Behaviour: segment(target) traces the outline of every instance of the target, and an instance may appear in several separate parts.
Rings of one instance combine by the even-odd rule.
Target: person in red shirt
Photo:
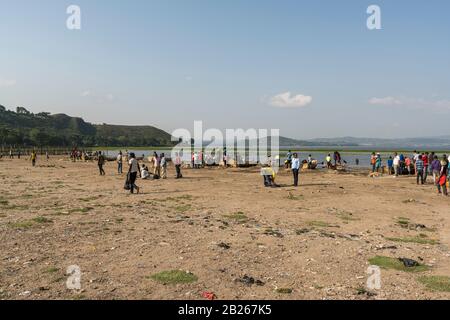
[[[427,151],[426,153],[422,155],[422,159],[424,164],[424,182],[426,185],[428,173],[428,168],[429,164],[428,159],[429,154]]]

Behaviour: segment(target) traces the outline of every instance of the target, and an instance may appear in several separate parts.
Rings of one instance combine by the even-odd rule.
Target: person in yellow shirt
[[[35,150],[33,150],[30,157],[32,164],[33,168],[35,166],[37,158],[37,155]]]

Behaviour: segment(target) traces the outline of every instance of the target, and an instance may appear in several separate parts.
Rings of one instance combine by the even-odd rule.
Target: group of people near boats
[[[395,153],[388,158],[386,167],[389,175],[393,175],[395,177],[402,175],[416,175],[416,183],[422,185],[427,184],[428,176],[432,177],[432,181],[436,186],[439,194],[443,194],[444,196],[448,196],[448,182],[450,178],[450,156],[445,155],[439,156],[433,152],[419,152],[415,151],[411,156],[406,156],[402,154]],[[383,161],[380,153],[373,152],[371,158],[372,172],[381,172],[383,167],[382,165]]]
[[[140,189],[136,184],[137,176],[144,180],[148,180],[167,179],[167,172],[168,160],[164,153],[159,154],[155,151],[150,159],[151,171],[145,163],[140,164],[134,152],[128,153],[128,150],[125,154],[120,151],[119,152],[116,159],[117,165],[117,174],[123,174],[123,164],[124,162],[128,164],[127,176],[124,188],[132,193],[136,190],[139,194]],[[176,179],[179,179],[183,177],[181,171],[182,160],[177,152],[174,161],[176,172]],[[104,157],[99,151],[98,162],[101,175],[104,174],[103,165],[106,162]]]

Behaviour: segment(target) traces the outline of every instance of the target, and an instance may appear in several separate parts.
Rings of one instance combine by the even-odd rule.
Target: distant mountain
[[[323,147],[330,146],[341,146],[341,144],[336,144],[332,142],[324,141],[301,140],[293,139],[280,136],[279,141],[279,145],[283,147],[294,147],[315,146],[325,146]],[[353,144],[349,144],[349,146],[353,146]]]
[[[53,114],[42,112],[35,115],[24,108],[18,107],[16,111],[11,111],[0,105],[0,144],[4,146],[12,145],[21,146],[31,146],[35,147],[48,146],[70,147],[75,146],[100,146],[123,147],[140,146],[144,147],[149,146],[169,146],[173,145],[170,134],[157,128],[150,126],[127,126],[103,124],[99,125],[93,124],[86,122],[81,118],[73,117],[63,114]]]
[[[440,136],[438,137],[422,137],[410,138],[388,139],[366,138],[347,137],[335,138],[323,138],[307,140],[314,143],[327,143],[345,146],[354,145],[363,147],[386,148],[415,148],[420,149],[445,148],[450,148],[450,136]]]

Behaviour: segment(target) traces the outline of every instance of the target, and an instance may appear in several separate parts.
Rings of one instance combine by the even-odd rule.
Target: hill
[[[169,146],[173,145],[170,134],[157,128],[150,126],[126,126],[105,124],[99,125],[93,124],[86,122],[81,118],[73,117],[63,114],[52,114],[44,112],[36,114],[30,112],[24,108],[19,107],[14,111],[8,110],[4,107],[0,105],[0,145],[5,146],[13,145],[29,147],[56,146],[60,147],[85,146],[107,146],[116,147],[139,146]]]

